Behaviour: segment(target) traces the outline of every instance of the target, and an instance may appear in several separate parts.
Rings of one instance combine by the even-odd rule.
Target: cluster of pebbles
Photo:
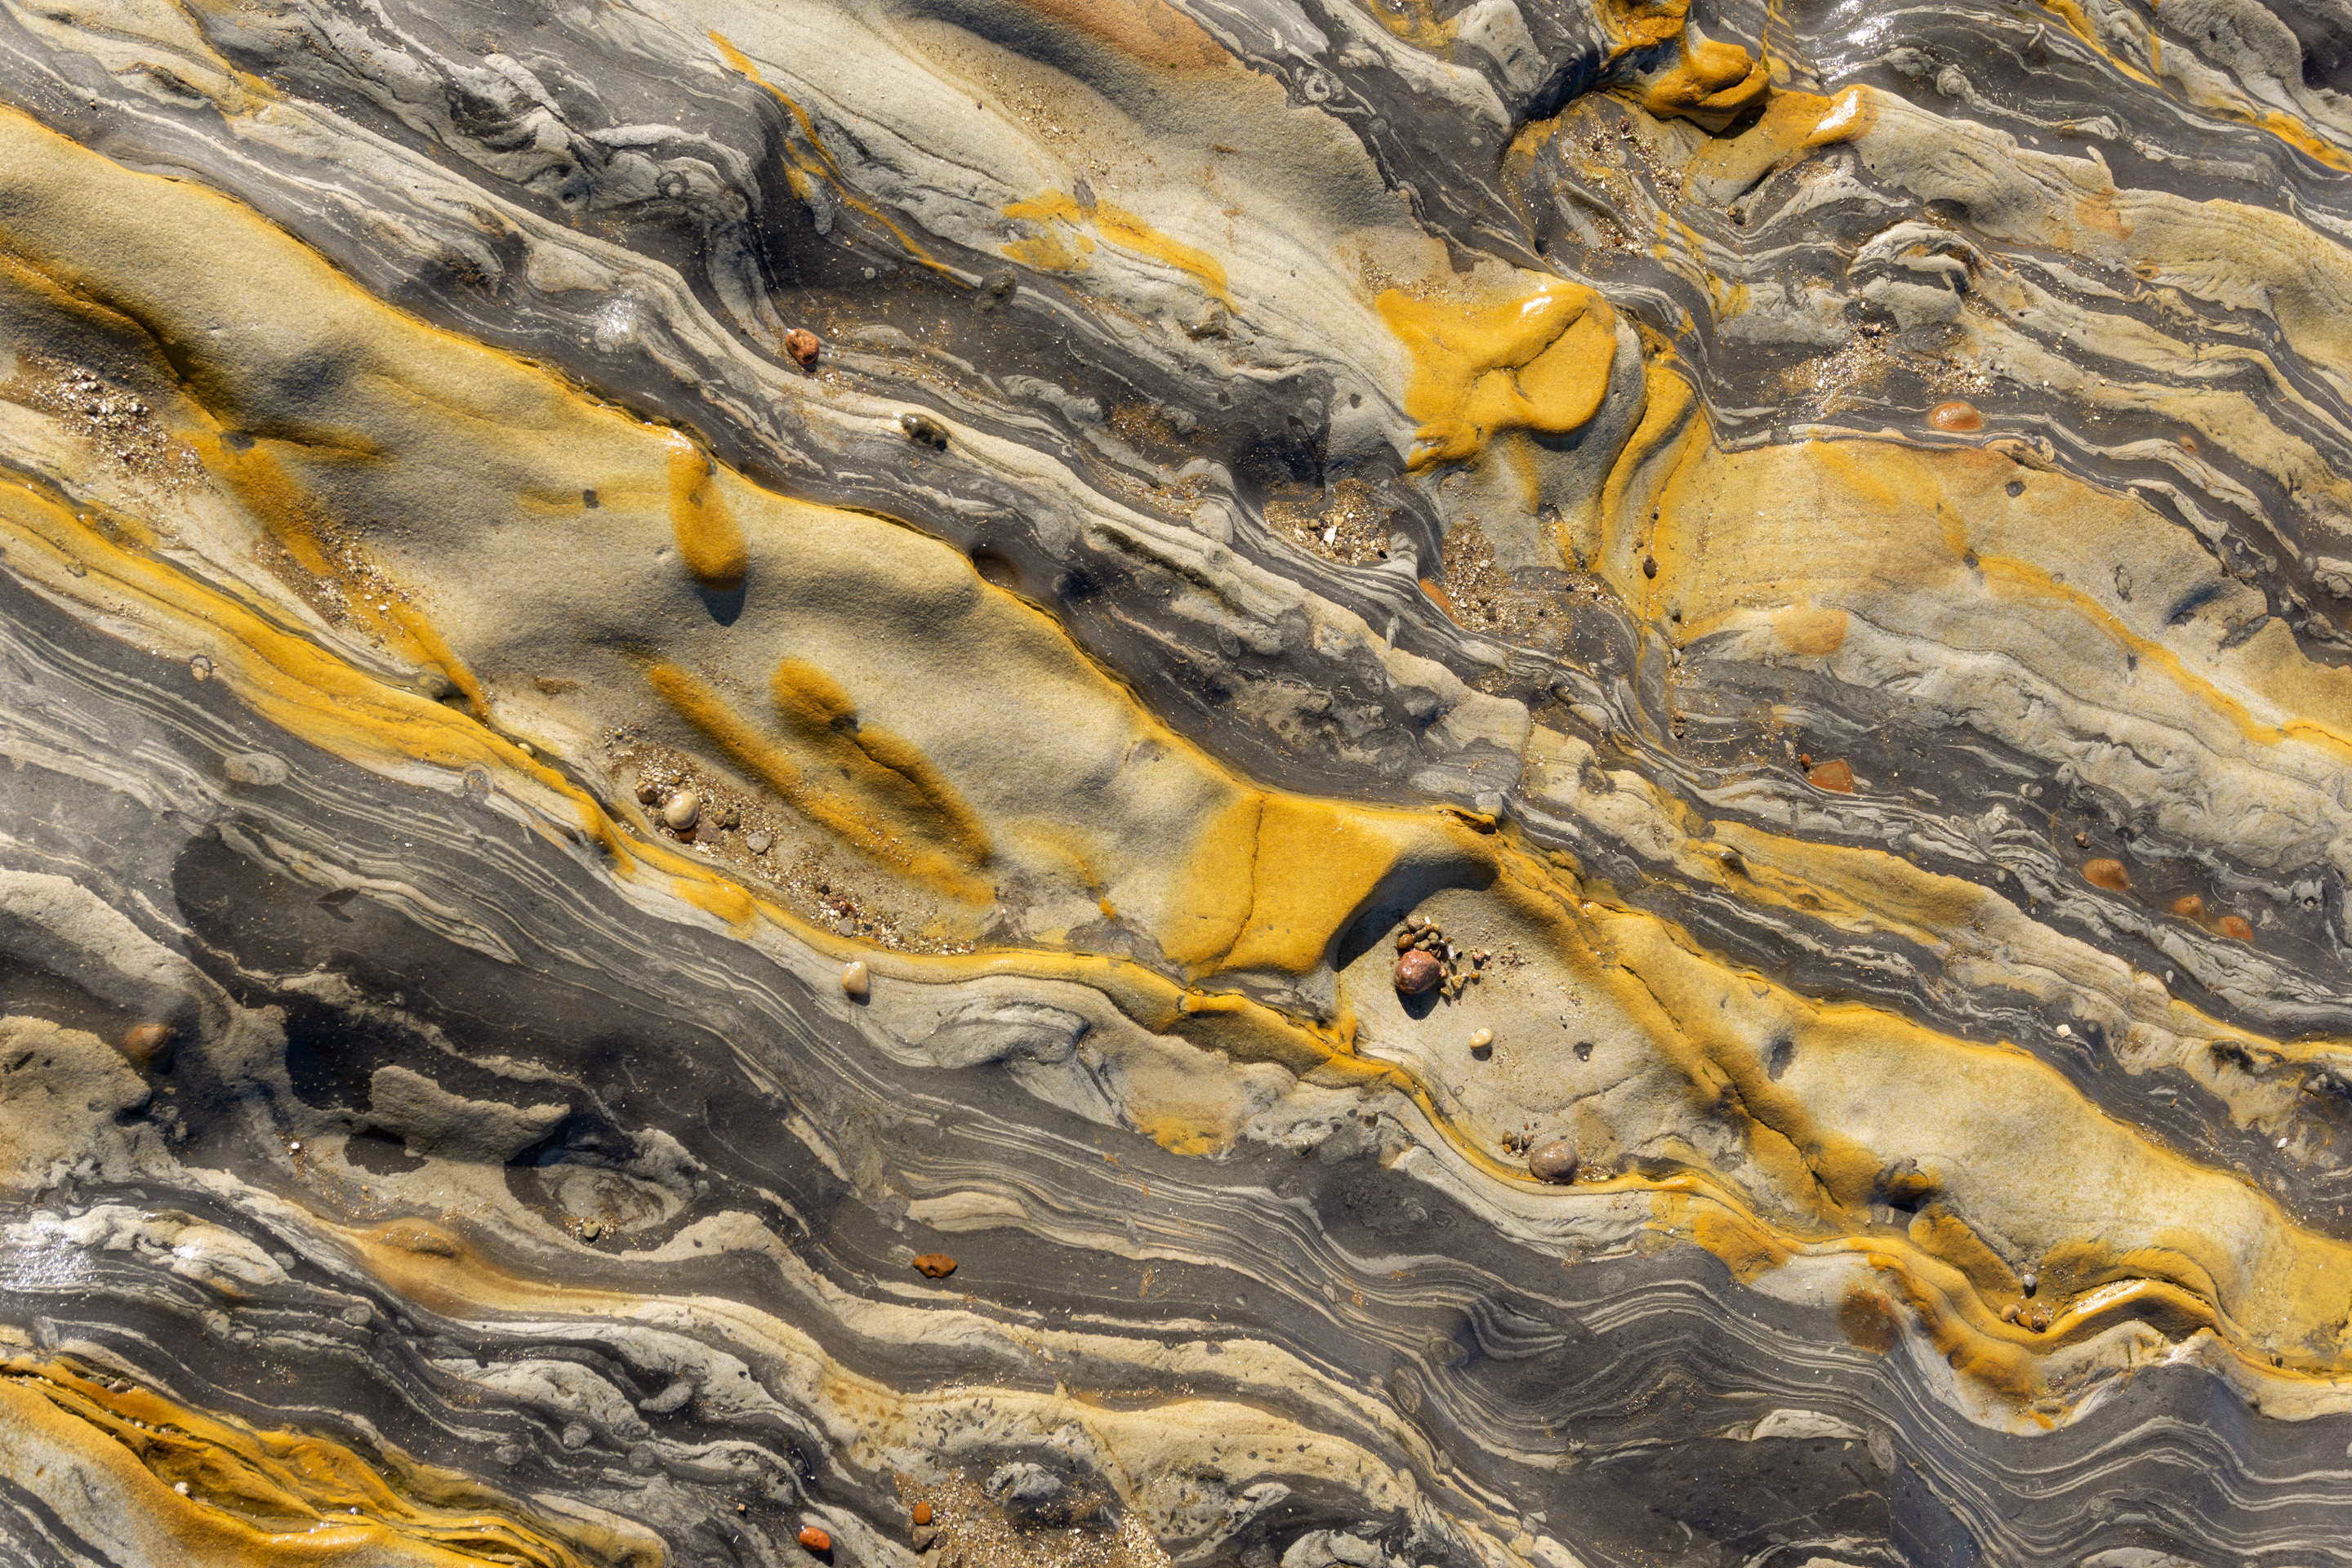
[[[656,820],[682,842],[694,842],[698,830],[709,825],[729,830],[740,826],[740,808],[731,803],[720,805],[706,823],[702,795],[692,786],[666,784],[650,780],[640,783],[635,792],[638,802],[652,808]]]
[[[1395,939],[1399,953],[1392,982],[1400,994],[1410,996],[1437,990],[1446,1000],[1454,1000],[1469,985],[1478,982],[1489,956],[1484,950],[1465,953],[1448,942],[1437,923],[1423,914],[1409,915]]]
[[[1470,985],[1480,982],[1490,954],[1483,949],[1465,952],[1448,941],[1440,925],[1418,912],[1406,918],[1395,939],[1399,953],[1392,980],[1399,994],[1411,997],[1434,990],[1450,1002]],[[1580,1165],[1579,1151],[1571,1142],[1556,1138],[1533,1142],[1515,1133],[1504,1135],[1505,1152],[1526,1155],[1529,1175],[1549,1184],[1573,1182]],[[1481,1053],[1493,1045],[1493,1031],[1481,1027],[1470,1037],[1471,1050]]]
[[[2019,1286],[2025,1300],[2007,1305],[2001,1314],[2002,1321],[2021,1326],[2034,1333],[2046,1332],[2054,1320],[2049,1305],[2031,1300],[2038,1292],[2040,1281],[2036,1274],[2029,1271],[2021,1276]]]

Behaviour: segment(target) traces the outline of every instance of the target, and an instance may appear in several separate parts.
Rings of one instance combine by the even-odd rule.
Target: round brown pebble
[[[919,1255],[913,1261],[913,1268],[929,1279],[943,1279],[953,1273],[959,1265],[951,1256],[940,1253]]]
[[[824,1553],[831,1551],[833,1543],[830,1535],[824,1531],[814,1526],[804,1526],[798,1531],[798,1541],[803,1547],[813,1553]]]
[[[845,993],[853,997],[864,997],[868,994],[870,987],[870,972],[867,964],[863,960],[852,960],[845,964],[842,973],[841,983]]]
[[[784,336],[784,347],[796,363],[805,369],[813,366],[820,352],[821,342],[816,334],[804,329],[790,330]]]
[[[670,796],[661,809],[662,821],[673,830],[680,832],[692,828],[699,818],[700,798],[694,790],[681,790]]]
[[[1564,1140],[1554,1140],[1537,1146],[1528,1156],[1528,1173],[1540,1182],[1563,1184],[1572,1178],[1579,1164],[1578,1152],[1573,1144]]]
[[[913,1523],[917,1525],[927,1525],[931,1522],[933,1515],[931,1505],[927,1501],[919,1501],[914,1505],[911,1515]]]
[[[1953,401],[1938,405],[1928,412],[1928,422],[1937,429],[1957,433],[1969,433],[1981,430],[1984,426],[1983,417],[1974,406],[1963,401]]]
[[[1438,984],[1443,976],[1443,967],[1437,959],[1426,952],[1416,950],[1402,953],[1396,965],[1393,979],[1396,989],[1402,994],[1412,995],[1425,993]]]
[[[142,1065],[150,1065],[164,1053],[173,1041],[174,1032],[170,1026],[158,1023],[148,1023],[132,1026],[123,1037],[121,1046],[125,1053]]]

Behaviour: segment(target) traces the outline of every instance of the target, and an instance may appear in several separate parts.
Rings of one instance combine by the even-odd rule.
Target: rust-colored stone
[[[2098,858],[2085,861],[2081,869],[2085,879],[2094,885],[2112,891],[2122,892],[2130,890],[2131,885],[2127,870],[2120,860],[2110,858]]]
[[[1436,986],[1444,975],[1443,966],[1437,959],[1426,952],[1416,950],[1402,953],[1395,966],[1394,984],[1400,993],[1410,995],[1423,994]]]

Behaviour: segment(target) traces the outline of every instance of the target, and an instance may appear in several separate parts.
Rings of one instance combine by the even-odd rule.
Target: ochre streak
[[[1421,425],[1408,463],[1417,468],[1470,458],[1505,430],[1526,429],[1543,435],[1569,435],[1591,421],[1607,394],[1616,347],[1615,316],[1594,291],[1552,279],[1538,282],[1525,295],[1494,304],[1468,305],[1421,300],[1391,289],[1376,300],[1383,318],[1412,354],[1413,369],[1403,400],[1404,410]]]
[[[151,1390],[99,1381],[72,1364],[16,1356],[0,1367],[0,1455],[16,1484],[39,1495],[82,1531],[125,1542],[150,1562],[196,1564],[412,1564],[418,1568],[468,1568],[495,1563],[542,1568],[583,1568],[595,1563],[654,1568],[667,1557],[653,1538],[536,1517],[521,1504],[461,1476],[391,1454],[383,1470],[341,1444],[306,1434],[259,1430],[179,1405]],[[85,1510],[105,1510],[95,1521],[77,1517]]]
[[[788,658],[779,663],[771,678],[772,695],[779,716],[799,741],[830,761],[868,795],[906,818],[929,819],[929,831],[971,867],[978,868],[993,855],[989,829],[952,785],[913,742],[877,724],[861,722],[847,692],[827,674],[804,659]]]
[[[735,711],[709,682],[676,665],[658,661],[647,669],[647,679],[665,700],[730,759],[772,788],[793,808],[856,849],[893,866],[939,891],[963,901],[983,903],[993,898],[992,888],[919,837],[925,824],[890,821],[811,784],[801,766],[784,748]]]
[[[1066,225],[1076,239],[1085,240],[1084,229],[1089,226],[1104,240],[1190,275],[1213,297],[1231,309],[1233,303],[1224,268],[1203,251],[1183,244],[1157,230],[1135,214],[1104,202],[1083,207],[1071,195],[1050,189],[1034,197],[1003,206],[1004,217],[1033,223],[1041,228],[1041,239],[1006,246],[1006,254],[1034,266],[1055,267],[1045,256],[1068,253],[1043,248],[1043,239],[1053,233],[1051,224]],[[1073,258],[1062,262],[1058,269],[1075,269],[1078,263]]]
[[[667,461],[668,514],[680,555],[694,577],[705,587],[719,591],[733,590],[745,583],[750,555],[746,540],[720,488],[715,468],[704,456],[681,437],[674,439]]]

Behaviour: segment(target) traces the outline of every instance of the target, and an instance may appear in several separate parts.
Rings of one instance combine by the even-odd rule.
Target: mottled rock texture
[[[2330,0],[1904,4],[1461,0],[0,0],[0,1557],[11,1563],[1395,1568],[2304,1563],[2352,1561],[2352,12]]]

